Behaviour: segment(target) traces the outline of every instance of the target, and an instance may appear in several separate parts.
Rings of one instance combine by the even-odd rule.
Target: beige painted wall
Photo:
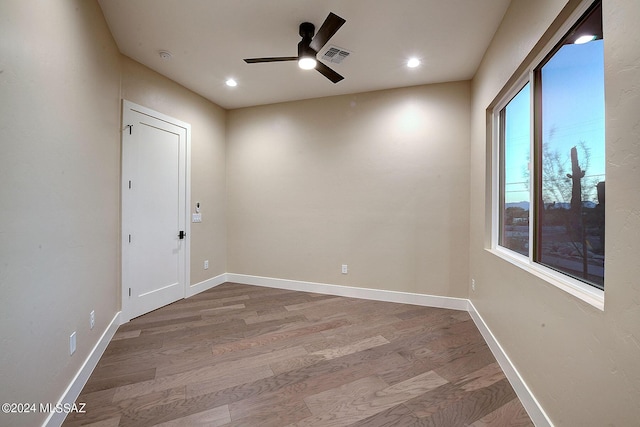
[[[3,148],[0,157],[0,288],[2,295],[0,317],[0,402],[57,402],[120,307],[120,154],[121,96],[192,124],[192,202],[202,202],[203,223],[191,225],[191,284],[196,284],[226,271],[225,179],[225,111],[199,96],[119,54],[97,2],[81,0],[48,1],[12,0],[0,2],[0,139]],[[40,425],[47,414],[11,415],[0,414],[0,426]],[[69,335],[77,330],[77,352],[69,356]],[[96,310],[96,328],[89,329],[89,311]],[[209,259],[210,270],[203,270],[203,259]]]
[[[228,206],[228,272],[244,274],[380,289],[459,297],[467,296],[469,164],[468,159],[470,87],[469,81],[325,98],[229,111],[227,160]],[[341,275],[341,264],[349,264],[349,274]]]
[[[488,187],[486,148],[486,109],[557,16],[574,7],[576,1],[556,0],[541,1],[515,0],[511,4],[500,29],[493,41],[473,82],[471,146],[471,210],[470,277],[476,278],[477,290],[470,293],[471,299],[554,423],[559,426],[636,426],[640,417],[640,278],[640,195],[636,187],[640,179],[640,115],[640,56],[638,52],[640,5],[636,0],[607,0],[603,1],[605,47],[607,178],[606,244],[607,248],[606,271],[605,312],[598,310],[486,251],[488,239],[485,191]]]
[[[202,223],[191,223],[190,252],[191,259],[190,280],[192,285],[196,284],[226,272],[226,222],[225,141],[226,111],[191,91],[142,65],[122,55],[122,98],[191,124],[191,212],[195,212],[196,201],[201,203]],[[203,270],[204,260],[209,260],[209,270]]]
[[[120,178],[119,109],[119,55],[96,1],[56,1],[12,0],[0,2],[0,271],[0,402],[57,402],[118,309],[119,255],[119,182]],[[0,414],[0,425],[40,425],[46,414],[10,415]],[[69,356],[69,335],[75,330],[77,334],[77,352]],[[96,327],[89,330],[89,311],[96,310]]]

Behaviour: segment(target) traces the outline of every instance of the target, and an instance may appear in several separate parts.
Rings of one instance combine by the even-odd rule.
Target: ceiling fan
[[[299,33],[302,39],[298,44],[298,56],[292,57],[276,57],[254,58],[243,59],[248,64],[258,63],[289,61],[298,61],[299,68],[306,69],[315,69],[335,84],[345,78],[315,58],[317,54],[328,41],[339,29],[346,21],[346,20],[333,13],[329,13],[329,14],[314,37],[315,27],[312,23],[304,22],[299,26]]]

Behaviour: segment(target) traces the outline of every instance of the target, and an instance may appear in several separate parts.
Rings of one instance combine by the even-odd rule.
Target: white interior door
[[[122,313],[125,321],[143,314],[185,297],[188,280],[188,246],[187,239],[190,233],[187,217],[188,201],[187,172],[190,125],[124,100],[123,106],[122,155],[122,270],[123,296]]]

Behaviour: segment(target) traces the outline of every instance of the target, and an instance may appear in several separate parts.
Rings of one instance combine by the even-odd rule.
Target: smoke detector
[[[172,54],[168,51],[164,50],[159,50],[158,53],[161,59],[165,60],[169,60],[172,58]]]

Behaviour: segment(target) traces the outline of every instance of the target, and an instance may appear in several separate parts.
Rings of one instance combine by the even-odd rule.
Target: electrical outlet
[[[204,268],[205,270],[209,268],[209,262],[210,261],[206,260],[204,262]]]
[[[343,264],[341,268],[342,275],[343,274],[348,274],[348,265],[344,264]]]
[[[90,329],[92,330],[94,328],[95,324],[95,312],[93,309],[90,313]]]
[[[476,289],[476,284],[475,279],[472,279],[471,281],[471,285],[472,291],[475,291]]]
[[[69,344],[70,355],[73,355],[76,350],[76,333],[75,331],[70,335]]]

